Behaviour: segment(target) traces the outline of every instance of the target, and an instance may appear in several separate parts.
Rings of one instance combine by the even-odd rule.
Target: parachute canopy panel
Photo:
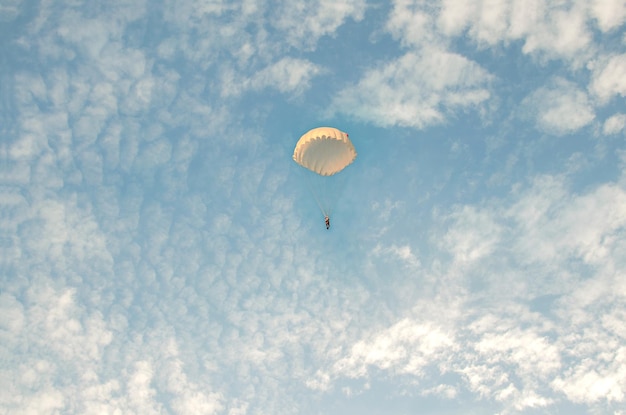
[[[335,174],[342,170],[354,161],[357,155],[354,147],[348,136],[348,134],[332,127],[320,127],[311,130],[304,134],[298,141],[294,150],[293,158],[296,163],[322,176],[330,176]]]

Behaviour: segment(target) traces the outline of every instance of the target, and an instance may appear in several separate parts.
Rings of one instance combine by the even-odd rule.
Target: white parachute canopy
[[[322,176],[331,176],[341,171],[355,160],[357,154],[353,145],[348,136],[348,134],[332,127],[320,127],[311,130],[304,134],[298,141],[294,150],[293,158],[296,163]]]
[[[301,136],[294,149],[293,158],[296,163],[310,171],[311,176],[305,175],[307,183],[320,209],[325,216],[330,216],[333,207],[339,196],[342,180],[332,177],[343,170],[355,160],[357,154],[348,134],[332,127],[320,127],[311,130]]]

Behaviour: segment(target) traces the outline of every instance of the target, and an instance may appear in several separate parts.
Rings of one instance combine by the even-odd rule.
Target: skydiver
[[[330,221],[329,216],[326,215],[325,217],[325,221],[326,229],[328,230],[330,227]]]

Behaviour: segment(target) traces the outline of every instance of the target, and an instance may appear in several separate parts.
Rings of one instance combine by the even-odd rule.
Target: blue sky
[[[5,0],[0,7],[0,260],[0,413],[5,414],[588,414],[625,414],[626,398],[626,82],[626,3],[622,0],[404,0],[373,2],[364,0],[274,1],[39,1]],[[329,232],[292,154],[297,138],[311,128],[327,125],[349,132],[359,156],[340,178]]]

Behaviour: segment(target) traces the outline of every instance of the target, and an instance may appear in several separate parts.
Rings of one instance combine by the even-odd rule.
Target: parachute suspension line
[[[318,197],[317,193],[313,187],[311,180],[309,177],[304,177],[310,192],[313,196],[316,202],[316,203],[324,216],[329,216],[329,213],[327,213]]]
[[[327,209],[325,212],[325,216],[331,217],[332,208],[334,205],[335,200],[335,195],[331,193],[333,189],[330,185],[330,182],[327,176],[323,182],[324,191],[323,194],[326,195],[327,200],[326,201],[326,205]]]

